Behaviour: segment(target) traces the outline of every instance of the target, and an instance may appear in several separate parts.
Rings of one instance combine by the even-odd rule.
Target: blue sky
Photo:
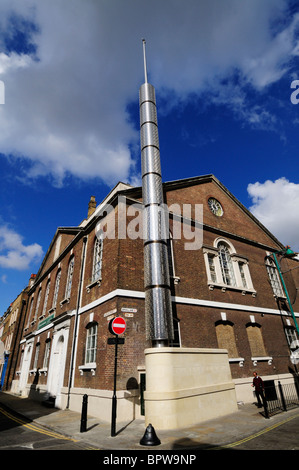
[[[77,226],[86,216],[90,196],[95,194],[98,204],[118,181],[140,185],[140,163],[138,90],[143,81],[142,37],[146,38],[147,60],[149,81],[156,87],[161,160],[163,181],[167,181],[212,173],[284,243],[299,251],[299,163],[299,105],[291,102],[292,83],[299,78],[299,2],[283,0],[162,0],[42,0],[2,0],[0,7],[0,79],[5,87],[5,102],[0,108],[0,316],[28,283],[30,273],[36,273],[58,226]]]

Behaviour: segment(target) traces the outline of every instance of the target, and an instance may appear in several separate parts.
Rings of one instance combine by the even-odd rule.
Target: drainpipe
[[[67,403],[66,408],[69,409],[70,397],[70,391],[73,378],[74,367],[75,353],[76,346],[77,340],[79,311],[81,300],[81,292],[82,288],[83,276],[85,261],[86,247],[87,239],[86,235],[83,239],[83,249],[81,262],[80,277],[79,286],[76,309],[74,329],[72,347],[69,378],[68,385],[68,390]]]

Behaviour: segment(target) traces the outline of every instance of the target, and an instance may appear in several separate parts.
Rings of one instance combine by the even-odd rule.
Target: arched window
[[[66,284],[65,297],[67,299],[69,299],[71,294],[72,282],[73,278],[74,266],[74,257],[73,255],[70,259],[68,267],[68,271]]]
[[[39,355],[40,347],[40,343],[38,343],[36,344],[35,355],[34,360],[33,369],[37,369]]]
[[[61,269],[59,269],[56,276],[55,286],[53,299],[52,308],[55,308],[57,304],[57,301],[59,289],[61,274]]]
[[[29,327],[30,322],[32,314],[33,308],[34,297],[33,295],[30,301],[30,305],[28,317],[27,328]]]
[[[45,316],[46,314],[46,312],[48,300],[50,288],[50,279],[49,279],[46,286],[46,290],[45,295],[43,307],[42,316]]]
[[[45,350],[43,362],[43,368],[46,369],[48,368],[49,359],[50,355],[51,341],[49,338],[46,342],[45,346]]]
[[[101,280],[102,270],[102,264],[103,244],[103,235],[99,233],[95,240],[94,246],[93,263],[92,278],[92,282],[98,281]]]
[[[227,244],[223,243],[219,243],[218,246],[218,254],[221,271],[222,276],[222,280],[225,285],[231,286],[235,286],[236,284],[233,267],[230,252],[228,247]]]
[[[224,290],[227,288],[231,288],[239,290],[243,292],[249,292],[253,295],[257,294],[252,283],[249,268],[248,259],[240,254],[237,253],[232,243],[227,240],[219,238],[214,241],[214,247],[203,246],[203,251],[208,280],[208,284],[211,289],[218,286]]]
[[[38,294],[36,306],[35,311],[34,320],[35,322],[37,317],[40,304],[41,296],[41,289],[40,287]]]

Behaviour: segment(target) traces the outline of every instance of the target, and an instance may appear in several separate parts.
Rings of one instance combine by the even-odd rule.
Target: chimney
[[[34,283],[35,277],[36,279],[36,274],[31,274],[30,279],[28,284],[30,288],[31,286],[32,288],[32,286]]]
[[[91,196],[88,206],[88,213],[87,218],[89,218],[95,211],[96,207],[96,203],[95,196]]]

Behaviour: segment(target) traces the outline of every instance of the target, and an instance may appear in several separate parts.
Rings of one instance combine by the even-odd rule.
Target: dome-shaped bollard
[[[149,446],[154,446],[159,445],[162,443],[161,442],[157,436],[154,428],[150,423],[147,427],[143,437],[140,441],[140,445]]]

